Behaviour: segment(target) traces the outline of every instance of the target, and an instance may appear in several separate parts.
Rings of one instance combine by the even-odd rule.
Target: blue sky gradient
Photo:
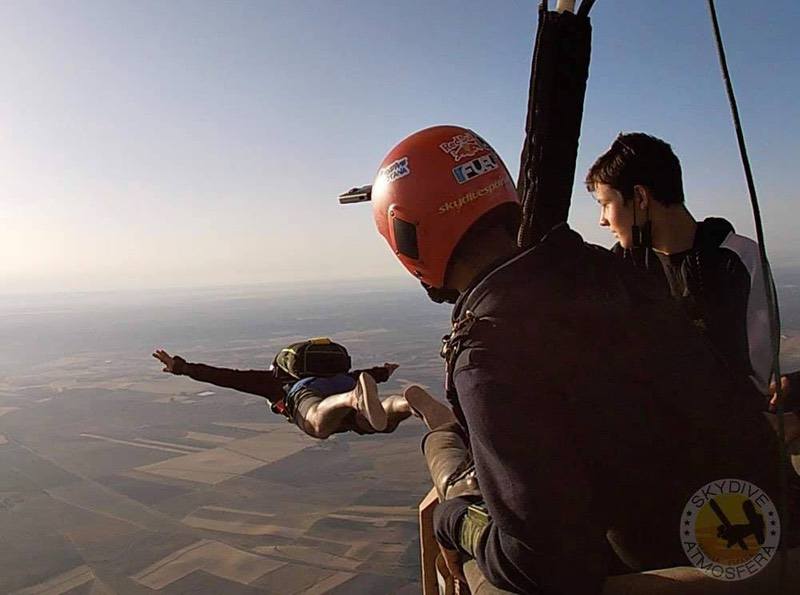
[[[0,3],[0,211],[1,292],[114,289],[376,277],[405,275],[375,232],[368,206],[339,207],[334,196],[352,185],[370,182],[383,155],[406,134],[433,124],[451,123],[473,127],[492,143],[514,172],[518,168],[536,13],[536,2],[418,1],[121,2],[87,0],[73,3],[17,1]],[[580,184],[584,171],[620,130],[644,130],[669,140],[682,160],[688,205],[697,218],[713,214],[729,217],[740,231],[752,235],[748,200],[704,1],[598,0],[593,12],[594,46],[571,222],[589,240],[608,245],[611,238],[598,227],[596,206]],[[717,5],[762,205],[770,254],[779,266],[798,263],[797,194],[793,175],[799,156],[797,2],[769,2],[770,9],[754,13],[754,2],[727,0]]]

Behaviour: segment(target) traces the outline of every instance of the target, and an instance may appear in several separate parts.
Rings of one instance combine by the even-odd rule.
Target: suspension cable
[[[748,188],[755,226],[768,308],[772,354],[772,372],[776,388],[778,427],[780,450],[779,481],[781,493],[779,503],[783,534],[788,537],[788,481],[787,472],[790,461],[785,443],[784,406],[784,397],[781,384],[780,357],[780,320],[777,294],[767,254],[760,210],[737,105],[729,72],[715,7],[714,0],[707,0],[712,23],[720,65],[733,119],[739,150]],[[784,538],[780,546],[781,568],[781,581],[785,580],[788,561],[787,543],[789,539]]]

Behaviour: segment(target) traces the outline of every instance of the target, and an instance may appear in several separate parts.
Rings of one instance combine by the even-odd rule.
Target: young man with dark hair
[[[698,223],[686,207],[680,162],[669,144],[653,136],[638,132],[620,134],[608,150],[597,159],[586,175],[586,187],[593,193],[601,208],[600,225],[609,229],[617,240],[612,252],[663,280],[694,324],[702,331],[734,370],[750,378],[762,394],[768,395],[771,374],[772,352],[764,279],[757,244],[748,238],[737,234],[729,222],[720,218],[709,218]],[[796,372],[782,379],[787,390],[800,382],[800,376]],[[792,435],[799,429],[796,415],[787,418]]]
[[[393,148],[383,161],[371,193],[375,225],[405,268],[425,285],[454,292],[459,296],[453,311],[453,329],[443,345],[448,367],[447,393],[462,428],[441,427],[426,438],[423,449],[436,487],[447,486],[459,471],[460,441],[469,444],[479,489],[444,489],[434,519],[437,538],[451,564],[456,556],[472,556],[487,579],[497,587],[523,593],[599,593],[616,557],[631,571],[686,564],[678,535],[683,508],[697,488],[719,478],[740,477],[779,497],[777,441],[753,397],[753,384],[731,374],[663,291],[636,269],[625,266],[605,249],[587,244],[565,224],[555,227],[535,247],[521,251],[503,218],[517,217],[518,199],[513,183],[496,153],[479,136],[461,127],[439,126],[415,133]],[[506,213],[491,225],[483,224],[500,211]]]

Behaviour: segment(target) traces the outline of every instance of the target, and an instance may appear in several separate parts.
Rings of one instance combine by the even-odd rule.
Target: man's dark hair
[[[625,201],[632,199],[635,185],[645,186],[651,191],[655,200],[665,205],[680,204],[684,202],[684,195],[680,162],[669,144],[662,140],[644,133],[636,132],[632,133],[619,134],[609,149],[597,159],[588,171],[585,181],[588,191],[593,192],[597,183],[604,183],[619,191]]]
[[[521,220],[521,208],[518,203],[511,202],[500,205],[487,212],[472,224],[459,241],[450,257],[450,264],[471,251],[483,251],[481,241],[486,234],[493,230],[502,230],[512,238],[516,238]],[[448,268],[445,278],[449,272]]]
[[[516,238],[521,220],[521,206],[515,202],[509,202],[497,206],[480,217],[465,233],[459,241],[451,255],[445,273],[445,283],[449,278],[452,264],[457,260],[466,258],[470,253],[486,250],[482,240],[490,233],[495,230],[504,232],[511,238]],[[437,300],[431,295],[431,299]]]

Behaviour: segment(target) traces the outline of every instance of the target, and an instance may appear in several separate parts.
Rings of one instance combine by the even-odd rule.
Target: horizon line
[[[339,286],[365,283],[371,286],[381,283],[391,283],[395,285],[406,282],[403,276],[394,276],[368,277],[350,277],[319,279],[308,278],[295,280],[281,280],[269,282],[250,282],[199,284],[187,284],[154,286],[80,289],[45,289],[10,291],[0,290],[0,298],[12,297],[63,296],[95,295],[104,294],[126,294],[139,293],[151,291],[158,292],[200,290],[205,291],[241,289],[261,289],[274,288],[279,291],[295,286],[308,286],[331,285]]]

